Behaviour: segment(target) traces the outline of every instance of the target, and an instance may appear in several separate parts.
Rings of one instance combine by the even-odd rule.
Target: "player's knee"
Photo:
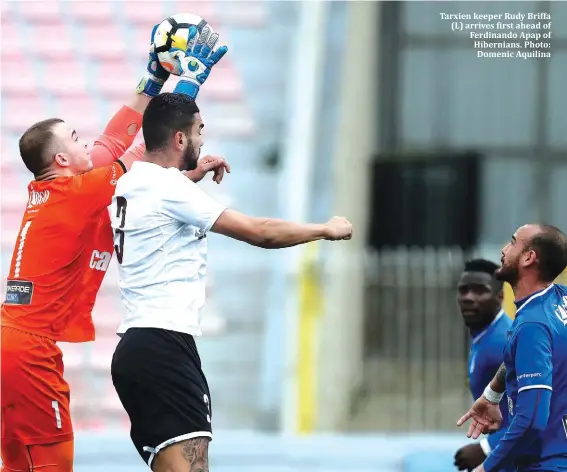
[[[198,437],[176,443],[160,451],[157,455],[152,465],[153,472],[209,472],[208,459],[208,446],[210,439],[206,437]]]

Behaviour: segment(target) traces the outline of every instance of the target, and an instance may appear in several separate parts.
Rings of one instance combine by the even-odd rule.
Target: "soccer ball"
[[[190,26],[195,25],[198,30],[197,38],[205,27],[209,28],[210,34],[214,33],[212,27],[201,17],[197,15],[189,13],[178,13],[162,21],[157,28],[154,36],[155,52],[157,53],[158,59],[163,68],[174,75],[180,75],[181,71],[179,70],[177,61],[168,51],[172,48],[186,50]]]

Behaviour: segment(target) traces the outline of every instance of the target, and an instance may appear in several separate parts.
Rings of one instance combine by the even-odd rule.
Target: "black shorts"
[[[128,414],[131,422],[131,438],[138,452],[150,467],[155,456],[159,451],[172,444],[196,437],[208,437],[212,439],[210,391],[205,377],[201,369],[201,363],[193,337],[187,334],[155,328],[129,328],[118,343],[112,360],[111,371],[113,383],[123,406]]]

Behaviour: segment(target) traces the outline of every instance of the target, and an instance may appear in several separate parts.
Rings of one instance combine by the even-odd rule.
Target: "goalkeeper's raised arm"
[[[154,36],[157,25],[151,31],[150,42],[150,48],[147,66],[134,94],[112,118],[101,135],[95,142],[91,154],[93,167],[103,167],[111,164],[121,157],[132,144],[141,127],[143,114],[151,98],[159,94],[170,74],[161,66],[154,51]],[[140,156],[144,153],[142,147],[139,152],[135,152],[131,154],[134,158],[124,159],[124,163],[128,169],[136,156]]]
[[[148,63],[143,77],[139,84],[132,102],[122,107],[109,123],[101,136],[96,142],[91,154],[94,168],[108,165],[120,158],[128,170],[134,161],[139,160],[145,151],[144,144],[137,146],[124,155],[126,151],[132,144],[141,126],[143,114],[151,98],[159,94],[170,74],[160,64],[155,50],[154,37],[158,24],[152,29]],[[199,36],[196,26],[191,26],[188,31],[187,47],[185,51],[172,48],[170,53],[178,62],[180,70],[180,79],[173,93],[184,94],[195,100],[200,89],[209,76],[211,70],[227,52],[227,46],[221,46],[214,51],[219,35],[211,32],[208,28],[204,28]]]

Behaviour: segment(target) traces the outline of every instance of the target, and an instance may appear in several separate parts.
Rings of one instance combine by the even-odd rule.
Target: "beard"
[[[200,152],[194,149],[190,142],[188,146],[185,150],[183,156],[182,154],[182,159],[181,163],[182,167],[181,171],[191,171],[197,169],[198,160]]]
[[[509,283],[512,287],[516,286],[519,279],[519,271],[517,261],[514,263],[508,263],[504,262],[500,268],[496,270],[494,274],[496,279],[500,281]]]

